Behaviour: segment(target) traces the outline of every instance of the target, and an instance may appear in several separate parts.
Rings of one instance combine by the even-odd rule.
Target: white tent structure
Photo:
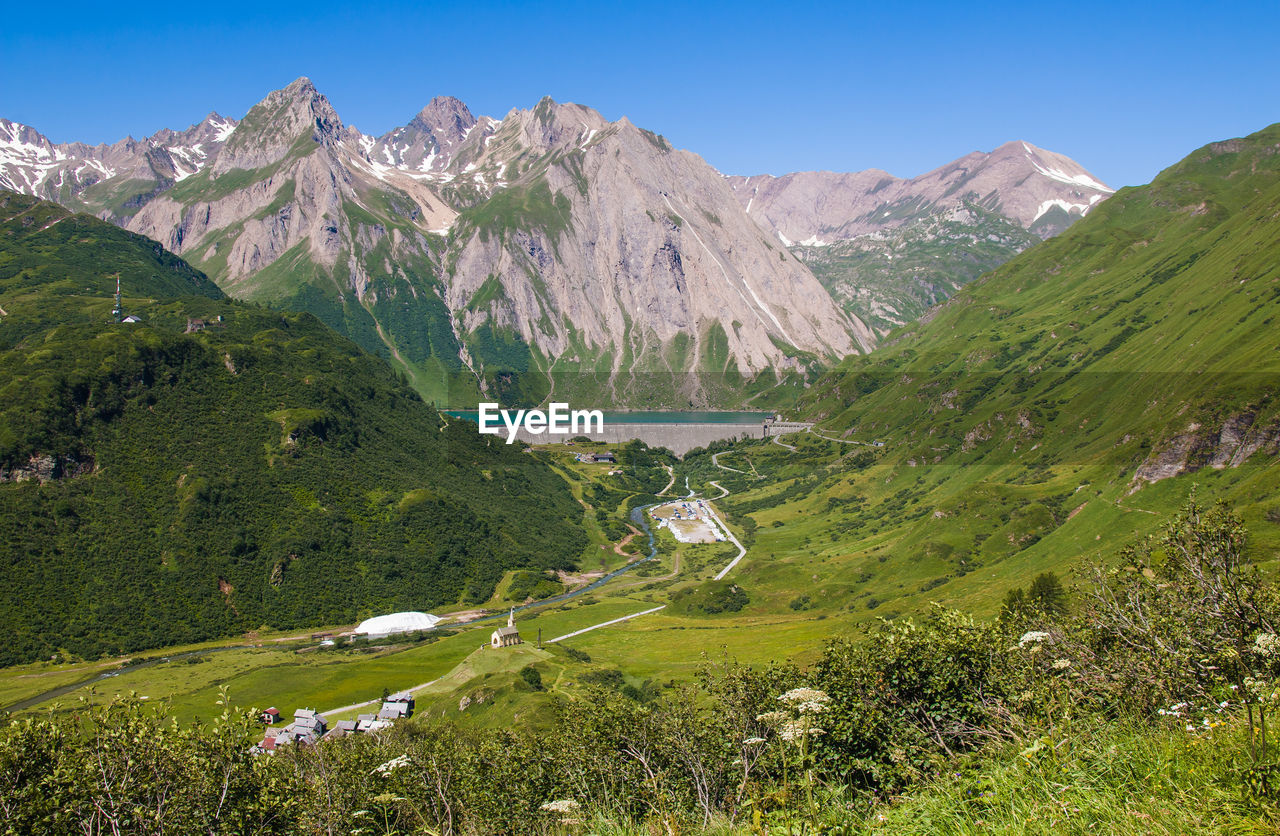
[[[379,616],[367,619],[359,624],[354,632],[359,635],[382,636],[398,633],[421,631],[433,629],[442,619],[432,614],[416,612],[402,612]]]

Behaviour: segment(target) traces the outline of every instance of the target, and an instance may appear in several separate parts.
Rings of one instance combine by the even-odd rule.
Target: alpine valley
[[[727,176],[653,132],[550,98],[494,120],[444,97],[380,138],[348,126],[306,78],[246,113],[111,146],[55,145],[31,128],[0,121],[0,631],[0,819],[5,833],[308,834],[901,834],[1274,833],[1280,831],[1280,338],[1280,124],[1194,149],[1147,184],[1114,191],[1068,157],[1016,140],[906,180],[881,171]],[[453,411],[485,398],[527,407],[557,400],[616,408],[769,408],[782,412],[745,435],[673,451],[629,437],[504,444]]]
[[[979,274],[1088,213],[1110,190],[1068,158],[1013,141],[989,154],[974,153],[910,181],[881,172],[792,174],[781,177],[724,177],[700,158],[625,119],[610,123],[591,108],[544,99],[531,110],[514,109],[501,119],[475,116],[456,98],[436,98],[404,126],[375,138],[345,124],[308,78],[268,95],[239,121],[212,113],[197,126],[106,146],[52,143],[32,128],[0,119],[0,185],[84,211],[151,238],[204,272],[230,297],[313,314],[364,348],[397,364],[423,396],[440,406],[471,407],[481,395],[524,406],[555,398],[616,407],[767,407],[790,403],[823,370],[849,354],[870,350],[890,327],[907,322]]]

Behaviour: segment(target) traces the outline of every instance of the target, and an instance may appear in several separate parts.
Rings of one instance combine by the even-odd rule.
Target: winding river
[[[653,503],[631,509],[630,518],[632,523],[641,528],[647,537],[648,547],[648,555],[629,563],[602,576],[582,588],[513,607],[516,612],[563,602],[598,588],[615,578],[629,572],[643,564],[656,559],[657,551],[655,536],[647,521],[645,511],[664,503]],[[503,617],[507,614],[499,612],[463,623],[469,625]]]

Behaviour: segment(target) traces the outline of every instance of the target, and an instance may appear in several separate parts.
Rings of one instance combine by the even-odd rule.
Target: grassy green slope
[[[946,213],[927,213],[886,234],[818,247],[795,245],[791,248],[848,312],[855,315],[877,330],[886,331],[922,316],[927,309],[951,296],[957,289],[1039,241],[1038,237],[1004,216],[981,205],[976,199],[966,205],[968,217],[954,217]]]
[[[1167,171],[1148,187],[1124,190],[1061,236],[1036,246],[968,287],[922,322],[893,333],[885,347],[868,356],[850,358],[806,393],[799,412],[820,422],[816,432],[785,438],[796,450],[757,442],[720,461],[747,474],[713,468],[708,457],[694,456],[685,464],[696,488],[713,478],[733,492],[721,504],[750,528],[751,552],[737,572],[757,614],[785,614],[794,602],[803,618],[837,614],[856,620],[922,611],[932,600],[989,613],[1008,590],[1049,569],[1068,575],[1080,562],[1109,558],[1120,544],[1157,525],[1199,483],[1203,498],[1229,498],[1254,530],[1253,556],[1265,565],[1280,555],[1277,383],[1280,363],[1273,319],[1280,309],[1280,177],[1279,126],[1246,138],[1208,146]]]
[[[203,296],[222,299],[223,294],[209,278],[162,248],[158,243],[85,215],[76,215],[54,203],[15,193],[0,190],[0,291],[8,295],[33,292],[46,296],[86,295],[107,296],[114,293],[117,276],[126,295]]]
[[[56,224],[82,223],[87,231],[61,242],[49,264],[71,265],[45,291],[30,275],[0,285],[0,553],[11,580],[0,594],[0,623],[13,638],[0,653],[3,662],[46,656],[60,649],[85,656],[199,640],[269,625],[279,627],[345,622],[380,612],[486,599],[505,571],[518,566],[568,568],[584,548],[580,510],[562,480],[537,460],[443,419],[386,367],[306,314],[279,314],[222,299],[185,295],[187,285],[214,293],[199,274],[169,262],[176,275],[136,276],[126,306],[144,321],[130,326],[110,323],[107,280],[93,265],[128,264],[151,253],[154,244],[85,217]],[[211,323],[202,332],[182,333],[193,316]],[[2,246],[1,265],[14,248]]]

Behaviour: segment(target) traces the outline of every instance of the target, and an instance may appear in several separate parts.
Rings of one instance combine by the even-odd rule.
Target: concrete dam
[[[652,447],[664,447],[681,457],[694,448],[709,446],[713,441],[759,439],[806,430],[812,423],[788,422],[722,423],[718,422],[674,422],[670,423],[652,422],[616,422],[606,420],[603,431],[578,434],[599,442],[618,444],[637,439]],[[534,434],[521,427],[516,436],[519,440],[531,444],[563,443],[568,440],[568,436],[552,436],[545,433]]]

